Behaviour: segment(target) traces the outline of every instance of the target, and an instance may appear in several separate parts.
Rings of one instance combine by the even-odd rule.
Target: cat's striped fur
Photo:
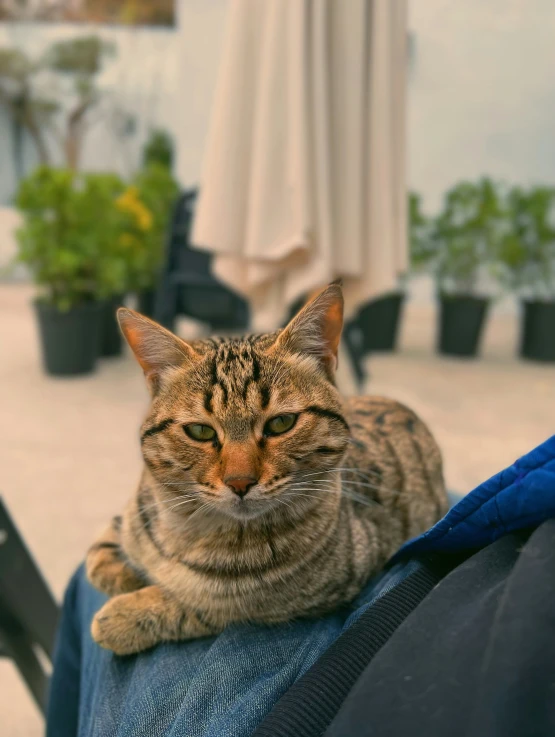
[[[123,331],[143,368],[154,397],[140,436],[145,465],[138,493],[89,551],[86,570],[93,584],[112,597],[96,615],[91,629],[96,642],[121,654],[140,651],[165,640],[194,638],[219,632],[232,621],[275,623],[302,616],[316,616],[352,601],[367,580],[404,541],[428,528],[446,511],[440,452],[427,428],[411,411],[390,399],[362,397],[343,402],[332,380],[342,323],[341,287],[332,284],[280,332],[265,336],[184,343],[150,321],[128,310],[119,313]],[[286,413],[297,415],[292,429],[279,435],[265,434],[267,419]],[[198,422],[217,431],[213,442],[201,442],[188,437],[182,428]],[[250,478],[256,482],[240,496],[228,485],[238,478]]]

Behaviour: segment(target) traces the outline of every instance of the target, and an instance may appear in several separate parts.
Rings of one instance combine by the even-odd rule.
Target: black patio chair
[[[346,323],[344,331],[344,341],[350,356],[359,385],[361,389],[368,377],[365,365],[365,358],[373,353],[389,353],[396,349],[405,296],[403,292],[393,292],[371,300],[361,307],[350,321]]]
[[[210,253],[192,248],[190,244],[190,233],[198,189],[192,189],[182,193],[176,204],[169,231],[165,263],[155,298],[154,319],[172,331],[178,314],[185,315],[205,323],[212,333],[249,330],[250,312],[248,302],[214,277],[210,270],[212,257]],[[371,352],[393,350],[396,339],[396,329],[402,304],[402,296],[390,295],[366,303],[345,326],[343,339],[360,391],[369,377],[365,365],[365,359]],[[301,298],[290,308],[289,319],[301,308],[305,300]]]
[[[249,306],[245,299],[235,293],[210,273],[212,257],[210,253],[192,248],[190,244],[190,232],[198,189],[193,189],[183,192],[175,206],[169,231],[165,262],[155,298],[154,319],[172,331],[177,315],[184,315],[205,323],[211,332],[245,331],[249,328],[250,316]]]
[[[0,497],[0,655],[12,659],[41,712],[45,714],[49,677],[35,651],[39,648],[51,662],[55,635],[59,616],[59,608]]]

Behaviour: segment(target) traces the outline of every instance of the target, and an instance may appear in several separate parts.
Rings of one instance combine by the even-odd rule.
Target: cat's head
[[[185,342],[152,321],[124,307],[118,313],[121,328],[145,374],[152,394],[151,408],[141,432],[143,458],[151,474],[168,496],[168,504],[175,498],[175,514],[186,514],[206,503],[206,509],[241,519],[254,518],[273,509],[284,508],[311,494],[312,481],[339,465],[350,436],[334,377],[343,319],[343,300],[340,285],[332,284],[301,310],[283,330],[267,335]]]

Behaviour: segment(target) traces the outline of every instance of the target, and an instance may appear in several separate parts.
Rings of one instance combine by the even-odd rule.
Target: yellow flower
[[[139,227],[141,230],[146,231],[150,230],[152,226],[153,220],[152,214],[148,208],[141,203],[138,203],[138,206],[135,212]]]
[[[153,217],[151,212],[140,199],[136,186],[130,186],[116,201],[116,207],[122,211],[128,213],[133,216],[140,230],[147,231],[151,229],[153,222]]]
[[[118,197],[116,201],[116,205],[120,210],[127,211],[133,207],[133,203],[137,198],[137,191],[136,187],[129,187],[123,194]]]

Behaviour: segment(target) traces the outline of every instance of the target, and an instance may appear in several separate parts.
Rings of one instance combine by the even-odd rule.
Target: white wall
[[[410,26],[415,38],[415,54],[409,93],[409,185],[422,192],[429,210],[435,209],[444,190],[457,180],[487,174],[514,182],[555,181],[555,1],[550,0],[410,0]]]
[[[178,0],[178,27],[172,30],[141,27],[128,28],[69,24],[0,24],[0,46],[17,46],[32,55],[38,54],[52,42],[90,33],[96,33],[117,44],[117,58],[108,62],[100,81],[109,91],[112,99],[135,116],[140,124],[137,134],[122,144],[104,123],[100,123],[91,130],[84,147],[82,165],[91,169],[116,169],[124,174],[136,165],[149,126],[162,126],[174,134],[178,148],[177,172],[184,186],[198,181],[203,146],[218,67],[227,4],[226,0]],[[9,121],[5,113],[0,118],[0,203],[6,202],[14,187],[14,173]],[[30,167],[35,160],[33,146],[27,141],[26,162]]]

